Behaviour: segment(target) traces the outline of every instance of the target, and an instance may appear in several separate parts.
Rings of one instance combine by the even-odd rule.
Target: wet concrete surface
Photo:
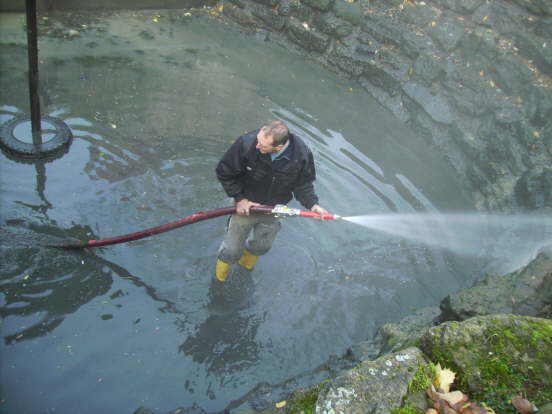
[[[124,234],[165,223],[200,211],[230,204],[213,174],[217,161],[236,137],[270,119],[280,118],[305,139],[315,154],[318,176],[316,187],[323,206],[340,215],[427,211],[468,211],[474,207],[468,193],[442,156],[395,119],[355,85],[264,40],[217,22],[213,17],[189,15],[182,11],[45,14],[40,17],[40,76],[43,113],[60,118],[70,126],[75,137],[68,154],[49,163],[19,163],[3,154],[0,165],[2,282],[0,313],[3,318],[0,379],[2,398],[0,410],[7,412],[62,413],[130,412],[142,405],[160,413],[195,404],[208,412],[221,410],[263,383],[277,384],[313,369],[333,355],[341,355],[352,344],[372,337],[382,323],[398,319],[417,307],[435,304],[449,293],[469,285],[477,275],[477,260],[382,235],[348,223],[286,219],[273,249],[261,259],[251,275],[236,268],[227,286],[213,285],[214,259],[225,230],[225,218],[210,220],[141,241],[94,250],[62,251],[42,246],[68,238],[95,239]],[[23,15],[2,13],[0,23],[0,122],[27,112],[26,56]],[[255,409],[274,403],[260,394],[255,398]]]

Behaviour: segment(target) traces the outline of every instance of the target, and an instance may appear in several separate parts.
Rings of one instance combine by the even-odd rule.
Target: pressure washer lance
[[[104,246],[133,241],[148,237],[165,232],[190,224],[209,219],[225,215],[236,214],[236,207],[232,206],[206,211],[202,211],[181,219],[158,226],[133,233],[128,234],[105,239],[84,241],[74,240],[70,242],[54,245],[47,245],[51,247],[69,249],[78,249]],[[341,216],[334,214],[327,213],[323,214],[298,209],[290,208],[284,205],[269,206],[263,205],[250,207],[250,214],[272,215],[275,217],[304,217],[320,219],[325,221],[341,219]]]

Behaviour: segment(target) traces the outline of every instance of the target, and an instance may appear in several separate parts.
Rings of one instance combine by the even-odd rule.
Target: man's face
[[[279,151],[283,148],[283,144],[275,147],[273,145],[273,136],[266,134],[262,128],[257,135],[257,143],[256,147],[262,154],[266,154],[275,153]]]

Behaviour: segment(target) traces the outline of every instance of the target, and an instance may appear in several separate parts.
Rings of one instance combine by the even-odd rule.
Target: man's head
[[[288,128],[284,122],[277,120],[268,123],[261,127],[257,135],[257,143],[256,147],[261,153],[266,154],[275,153],[283,149],[288,140],[289,132]]]

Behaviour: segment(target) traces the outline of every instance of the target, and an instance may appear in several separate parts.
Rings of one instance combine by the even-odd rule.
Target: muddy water
[[[342,355],[349,345],[372,337],[383,322],[395,320],[418,307],[435,304],[447,294],[471,283],[475,260],[373,233],[351,223],[286,219],[275,245],[250,275],[236,269],[223,289],[212,283],[216,251],[224,233],[225,218],[214,219],[137,242],[87,251],[59,251],[41,245],[71,237],[91,239],[125,234],[229,203],[213,173],[218,159],[237,136],[272,118],[283,119],[308,142],[315,155],[318,174],[316,185],[323,207],[342,215],[398,212],[472,210],[467,192],[442,157],[354,85],[289,53],[259,36],[244,34],[208,18],[168,11],[49,15],[41,16],[40,65],[43,113],[62,118],[76,135],[68,154],[49,163],[19,163],[1,154],[2,289],[0,311],[3,318],[0,375],[3,412],[38,413],[131,412],[142,404],[159,413],[194,404],[211,413],[233,404],[262,409],[282,397],[269,388],[314,369],[333,355]],[[1,94],[0,113],[2,122],[27,111],[26,56],[22,15],[3,14],[0,23]]]

